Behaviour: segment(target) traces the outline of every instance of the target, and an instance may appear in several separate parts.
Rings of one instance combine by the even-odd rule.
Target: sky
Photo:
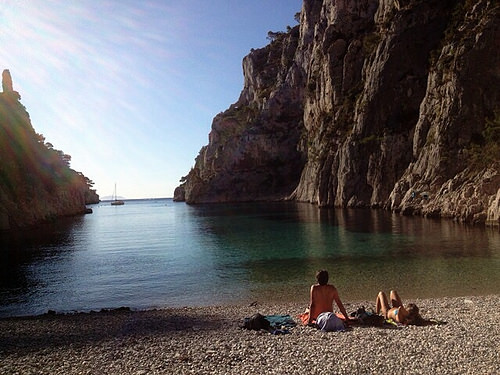
[[[29,112],[33,128],[57,149],[71,156],[71,168],[82,173],[94,182],[94,187],[101,198],[112,195],[116,183],[118,195],[128,199],[172,197],[179,180],[189,172],[201,147],[207,144],[212,121],[215,115],[236,102],[243,87],[242,59],[254,48],[261,48],[268,44],[267,31],[285,31],[287,26],[296,26],[295,14],[301,10],[303,0],[0,0],[0,70],[9,69],[15,90],[21,94],[21,102]]]

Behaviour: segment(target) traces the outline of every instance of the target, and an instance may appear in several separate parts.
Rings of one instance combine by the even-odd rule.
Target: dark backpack
[[[263,329],[269,331],[270,329],[270,323],[264,316],[259,313],[256,313],[249,318],[245,318],[244,321],[243,326],[240,328],[244,328],[250,330],[259,330]]]

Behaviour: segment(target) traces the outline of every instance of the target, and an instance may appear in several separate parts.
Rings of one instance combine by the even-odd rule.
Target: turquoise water
[[[43,313],[50,309],[58,311],[84,311],[125,306],[137,309],[171,306],[193,306],[252,301],[265,299],[303,301],[307,304],[309,285],[313,283],[315,270],[323,268],[329,270],[331,283],[335,284],[344,300],[374,299],[378,291],[397,288],[404,298],[497,294],[500,284],[500,236],[498,230],[468,227],[452,222],[400,216],[383,211],[359,210],[319,209],[313,205],[288,202],[191,206],[165,199],[129,201],[123,206],[112,206],[106,203],[93,206],[93,214],[62,220],[39,229],[0,237],[3,250],[0,255],[0,317]]]

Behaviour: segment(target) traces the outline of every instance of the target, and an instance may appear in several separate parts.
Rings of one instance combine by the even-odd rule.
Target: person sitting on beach
[[[385,319],[391,319],[396,322],[407,325],[426,325],[431,323],[420,316],[418,307],[412,303],[408,304],[406,308],[404,307],[400,297],[397,292],[391,289],[390,296],[392,307],[391,309],[386,295],[382,290],[378,293],[376,301],[376,312],[378,315],[381,311]]]
[[[333,301],[335,301],[346,321],[350,320],[349,319],[348,315],[339,297],[337,289],[332,285],[328,283],[329,276],[327,270],[321,270],[316,273],[317,284],[312,285],[310,291],[310,301],[309,308],[300,317],[303,323],[309,325],[314,324],[319,315],[324,312],[333,312]]]

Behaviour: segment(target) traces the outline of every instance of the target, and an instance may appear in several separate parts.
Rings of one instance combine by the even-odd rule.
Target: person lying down
[[[406,325],[419,325],[419,326],[432,324],[436,324],[436,322],[432,320],[426,320],[420,315],[418,306],[410,302],[405,308],[400,297],[396,290],[391,290],[390,297],[392,308],[389,304],[386,294],[382,291],[379,292],[376,299],[376,313],[378,314],[382,313],[385,319],[390,320],[391,318],[394,322]]]

